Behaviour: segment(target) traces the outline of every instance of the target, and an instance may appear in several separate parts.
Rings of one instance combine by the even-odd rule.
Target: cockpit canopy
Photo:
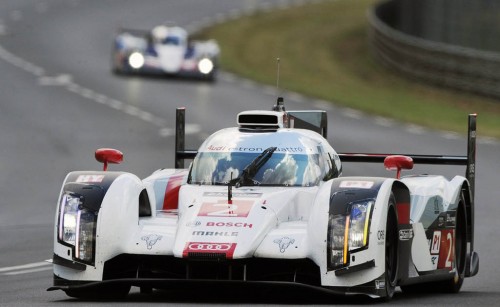
[[[321,136],[310,131],[302,130],[281,129],[275,132],[244,133],[235,128],[231,128],[222,130],[208,138],[200,148],[190,170],[189,184],[220,185],[234,184],[243,173],[264,151],[275,148],[266,158],[265,162],[251,171],[252,176],[246,180],[244,185],[293,186],[316,186],[327,177],[338,176],[338,166],[333,160],[337,155]]]
[[[151,37],[154,43],[164,45],[177,46],[184,45],[187,38],[187,32],[183,29],[179,27],[173,26],[175,27],[169,27],[162,25],[154,28],[151,32]]]

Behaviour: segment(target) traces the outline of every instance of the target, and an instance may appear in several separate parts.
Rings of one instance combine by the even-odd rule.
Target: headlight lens
[[[95,244],[95,234],[97,217],[96,213],[82,207],[83,197],[73,193],[65,192],[61,198],[59,215],[58,236],[58,241],[66,245],[73,247],[73,257],[84,262],[92,264],[93,263]]]
[[[357,251],[368,246],[368,232],[369,228],[370,214],[375,201],[371,199],[354,203],[349,205],[349,210],[347,214],[330,215],[328,229],[328,261],[329,269],[336,269],[347,265],[349,261],[348,253]]]
[[[329,244],[328,253],[329,251],[328,258],[329,268],[333,269],[341,267],[347,263],[347,252],[345,248],[347,246],[346,241],[346,230],[349,228],[346,228],[346,221],[348,220],[347,216],[341,215],[330,215],[329,221],[329,225],[328,240]]]
[[[208,58],[204,58],[198,62],[198,68],[200,72],[204,74],[208,74],[213,70],[214,66],[213,62],[209,59]]]
[[[369,218],[372,207],[375,201],[371,200],[362,202],[353,204],[351,207],[350,216],[349,243],[349,250],[352,251],[365,247],[367,245],[368,235]]]
[[[144,57],[141,53],[137,52],[134,52],[129,56],[128,61],[129,65],[133,68],[135,69],[139,69],[140,68],[144,65],[145,61]]]
[[[95,245],[94,243],[96,220],[97,217],[95,213],[85,209],[80,211],[79,218],[79,225],[78,238],[76,248],[76,253],[75,257],[82,260],[86,262],[93,262],[94,251]]]

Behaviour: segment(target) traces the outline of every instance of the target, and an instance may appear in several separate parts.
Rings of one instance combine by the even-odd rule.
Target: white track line
[[[47,266],[52,265],[52,264],[46,261],[42,261],[44,262],[39,262],[22,265],[8,267],[0,268],[0,273],[8,274],[12,275],[12,273],[3,273],[6,272],[19,271],[23,272],[24,270],[28,270],[36,268],[44,267],[44,269],[47,269]]]

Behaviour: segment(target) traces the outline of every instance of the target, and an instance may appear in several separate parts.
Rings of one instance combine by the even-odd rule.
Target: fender
[[[405,184],[393,178],[365,177],[340,177],[332,180],[328,208],[330,215],[344,215],[349,214],[351,205],[356,202],[373,199],[375,203],[369,217],[368,243],[366,247],[351,254],[348,259],[348,265],[343,268],[331,268],[327,266],[327,274],[321,283],[334,286],[349,284],[353,286],[364,284],[364,288],[368,285],[377,296],[379,291],[376,287],[375,281],[383,276],[385,267],[383,246],[379,246],[380,240],[383,240],[389,198],[393,195],[395,200],[395,207],[398,220],[399,239],[398,244],[400,251],[400,257],[398,267],[398,279],[407,278],[409,257],[410,257],[412,234],[409,216],[410,212],[410,203],[409,191]],[[325,256],[328,260],[330,251],[327,245]]]
[[[99,211],[103,198],[110,186],[117,177],[124,173],[122,172],[112,172],[90,171],[80,171],[78,172],[73,172],[69,173],[63,185],[63,192],[72,192],[83,196],[82,206],[95,212]]]
[[[86,171],[88,172],[73,172],[67,175],[60,195],[55,218],[56,226],[54,232],[54,272],[56,280],[91,281],[103,280],[105,261],[115,256],[126,251],[127,244],[133,233],[137,232],[139,227],[139,216],[151,212],[151,208],[146,187],[138,177],[130,173],[118,172]],[[76,257],[76,246],[60,240],[59,233],[60,215],[63,195],[68,193],[73,194],[80,198],[79,210],[87,209],[95,214],[94,234],[91,234],[93,243],[92,254],[92,260],[82,261]]]

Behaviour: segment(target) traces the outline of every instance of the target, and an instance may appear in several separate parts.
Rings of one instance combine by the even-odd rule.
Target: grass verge
[[[326,100],[342,106],[358,109],[370,114],[379,115],[436,129],[454,131],[462,134],[466,132],[467,113],[478,113],[478,135],[500,138],[500,101],[462,92],[441,88],[407,79],[385,68],[374,59],[369,52],[367,37],[367,27],[366,10],[377,2],[373,0],[337,0],[265,12],[259,11],[251,15],[211,27],[198,34],[199,37],[216,39],[222,47],[221,66],[224,70],[270,85],[276,85],[276,57],[281,59],[280,78],[280,88],[301,93],[313,97]]]

